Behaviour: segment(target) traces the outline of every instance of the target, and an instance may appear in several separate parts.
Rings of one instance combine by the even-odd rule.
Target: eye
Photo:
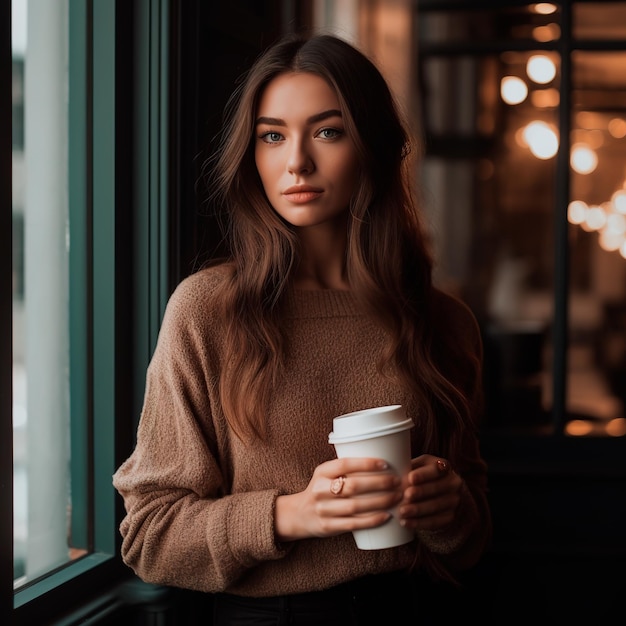
[[[343,131],[333,128],[323,128],[316,134],[323,139],[335,139],[339,137],[343,134]]]
[[[260,137],[261,140],[267,143],[276,143],[282,140],[283,136],[279,133],[275,131],[268,131],[268,132],[261,134]]]

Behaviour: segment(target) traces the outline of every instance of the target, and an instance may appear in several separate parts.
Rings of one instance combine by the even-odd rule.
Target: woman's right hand
[[[283,542],[312,537],[328,537],[356,530],[376,527],[387,521],[392,516],[388,511],[399,503],[403,494],[402,480],[398,475],[388,472],[388,465],[380,459],[364,458],[345,458],[332,460],[321,464],[316,468],[306,489],[302,492],[278,497],[276,501],[275,530],[277,540]]]

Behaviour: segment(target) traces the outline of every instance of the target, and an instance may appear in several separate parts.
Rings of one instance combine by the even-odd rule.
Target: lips
[[[307,203],[320,197],[324,191],[322,189],[308,185],[296,185],[286,189],[282,192],[284,197],[290,202],[297,204]]]

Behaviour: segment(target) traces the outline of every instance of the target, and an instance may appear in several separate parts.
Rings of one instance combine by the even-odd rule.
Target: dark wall
[[[172,5],[172,112],[172,146],[173,186],[171,196],[174,219],[172,226],[173,256],[176,260],[172,278],[173,284],[197,268],[200,263],[219,253],[221,237],[207,198],[207,190],[201,176],[203,164],[215,148],[215,139],[223,121],[224,107],[239,78],[264,48],[285,32],[306,29],[311,20],[308,4],[287,0],[231,0],[216,2],[197,0],[176,0]]]

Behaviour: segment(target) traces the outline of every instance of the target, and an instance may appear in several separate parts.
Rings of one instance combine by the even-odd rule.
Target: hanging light
[[[538,26],[533,28],[532,35],[535,40],[540,42],[544,42],[553,41],[559,38],[561,33],[560,28],[558,24],[551,23],[543,26]]]
[[[603,207],[596,205],[591,205],[586,212],[585,223],[588,229],[592,231],[597,231],[601,229],[605,226],[607,220],[607,216]]]
[[[620,437],[626,435],[626,418],[618,417],[619,418],[614,418],[609,421],[605,428],[608,436]]]
[[[544,55],[533,55],[528,60],[526,67],[527,75],[535,82],[539,84],[546,84],[552,81],[556,74],[556,67],[553,61],[548,57]]]
[[[569,223],[578,225],[582,230],[590,233],[594,231],[598,233],[598,243],[603,250],[611,252],[618,251],[620,255],[626,259],[626,182],[623,187],[614,192],[610,200],[598,205],[589,205],[585,202],[580,200],[573,200],[568,205],[567,218]]]
[[[612,118],[608,124],[608,128],[609,132],[614,138],[619,139],[626,137],[626,120],[619,118]]]
[[[585,202],[581,201],[571,201],[568,206],[568,219],[569,223],[574,224],[581,224],[584,222],[586,213],[588,206]]]
[[[619,189],[612,195],[611,200],[611,204],[616,212],[622,214],[626,214],[626,189]]]
[[[607,251],[614,251],[618,250],[624,241],[624,236],[610,231],[608,228],[606,228],[599,232],[599,244],[601,248]]]
[[[592,172],[596,169],[598,162],[598,158],[596,152],[590,148],[587,144],[577,143],[572,146],[570,161],[571,166],[578,174],[588,174]]]
[[[523,132],[523,136],[532,154],[538,158],[544,160],[551,158],[557,153],[559,144],[557,134],[547,123],[540,121],[533,121],[526,126]]]
[[[512,76],[505,76],[501,81],[500,93],[503,100],[505,102],[512,105],[521,103],[525,100],[528,94],[528,88],[525,82],[518,77]]]
[[[626,233],[626,215],[610,212],[607,217],[607,229],[611,232],[616,234],[623,235]]]
[[[537,3],[533,5],[532,9],[538,14],[544,15],[548,15],[556,12],[557,6],[553,3]]]

